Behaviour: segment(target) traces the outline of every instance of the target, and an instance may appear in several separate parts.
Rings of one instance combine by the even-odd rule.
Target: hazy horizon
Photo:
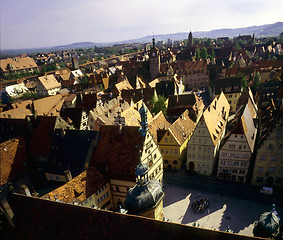
[[[83,0],[79,1],[71,0],[49,0],[48,2],[41,0],[27,0],[23,1],[13,0],[2,0],[0,13],[1,17],[0,24],[1,49],[14,49],[45,48],[81,42],[93,42],[97,43],[108,42],[114,42],[140,38],[150,35],[154,32],[155,35],[177,33],[190,31],[195,32],[229,28],[229,29],[242,28],[267,24],[272,24],[278,22],[283,22],[283,16],[282,12],[283,0],[272,0],[268,1],[262,0],[217,0],[213,1],[205,0],[177,0],[173,2],[166,2],[159,0],[146,0],[139,2],[127,0],[113,1],[115,0]]]

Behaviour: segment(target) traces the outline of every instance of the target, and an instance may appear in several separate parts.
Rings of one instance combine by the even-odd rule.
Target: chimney
[[[1,200],[1,204],[0,206],[6,217],[12,227],[15,227],[14,220],[13,222],[14,214],[9,204],[6,199],[2,199],[4,200]]]
[[[23,189],[24,194],[27,196],[31,196],[31,194],[28,187],[26,185],[22,184],[20,187],[22,191]]]
[[[68,182],[72,180],[72,176],[70,170],[67,170],[63,172],[66,174],[66,181]]]

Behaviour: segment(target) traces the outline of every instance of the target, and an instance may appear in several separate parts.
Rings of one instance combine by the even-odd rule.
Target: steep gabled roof
[[[56,121],[56,117],[46,116],[41,116],[37,118],[37,125],[32,134],[29,146],[30,152],[32,155],[39,156],[45,156],[47,157],[50,151],[52,142],[52,138],[55,126]]]
[[[27,116],[32,115],[32,110],[27,108],[17,108],[9,110],[8,110],[0,113],[0,118],[4,118],[17,119],[25,119],[26,117]]]
[[[148,127],[150,132],[154,139],[157,144],[158,142],[158,131],[161,130],[167,130],[171,125],[166,119],[162,111],[160,111],[157,115],[152,118],[148,123]]]
[[[9,72],[12,66],[12,68],[17,71],[24,70],[30,68],[36,68],[38,67],[33,58],[29,57],[14,57],[16,58],[11,58],[1,59],[0,62],[0,67],[3,72]]]
[[[76,130],[67,130],[55,129],[54,134],[52,139],[52,143],[50,153],[48,159],[48,167],[47,172],[63,174],[65,170],[70,170],[73,177],[74,177],[81,173],[86,168],[89,163],[93,149],[97,146],[98,136],[96,131]]]
[[[59,88],[61,87],[61,83],[59,83],[56,79],[54,75],[45,75],[47,76],[38,77],[38,79],[42,84],[45,88],[46,90],[50,90],[55,88]]]
[[[119,93],[121,93],[123,89],[124,90],[133,89],[133,88],[128,80],[127,76],[124,80],[116,84],[115,85],[115,86]]]
[[[240,93],[241,91],[241,77],[233,77],[229,78],[226,78],[216,79],[214,85],[215,89],[215,94],[218,95],[222,92],[227,93]]]
[[[237,104],[236,111],[241,108],[241,106],[248,104],[248,105],[250,108],[251,113],[253,117],[254,118],[255,118],[257,114],[258,108],[255,102],[252,91],[251,90],[249,86],[241,95],[239,99],[238,100]]]
[[[256,138],[257,130],[257,129],[254,123],[253,118],[252,116],[249,108],[248,105],[247,105],[243,113],[243,115],[241,118],[242,125],[244,130],[244,133],[246,137],[249,147],[251,151],[252,152],[253,152]]]
[[[3,142],[4,142],[13,138],[16,138],[20,136],[24,136],[26,137],[30,135],[31,131],[31,130],[29,127],[29,120],[27,119],[14,119],[4,118],[0,118],[0,143]]]
[[[199,97],[194,93],[190,94],[174,95],[169,96],[167,114],[169,116],[174,116],[182,114],[186,109],[190,109],[193,108],[198,114],[203,110],[204,106],[202,99]]]
[[[190,135],[194,130],[196,126],[196,123],[190,118],[189,114],[189,110],[187,110],[169,127],[168,131],[171,132],[171,133],[180,146],[181,146],[184,142]]]
[[[251,152],[253,152],[254,149],[257,132],[257,125],[256,127],[254,120],[256,116],[257,118],[257,112],[255,115],[254,109],[252,106],[251,100],[249,99],[248,98],[248,102],[239,109],[235,115],[234,119],[232,123],[233,127],[230,132],[229,131],[225,137],[226,140],[227,138],[227,141],[231,134],[241,134],[245,135],[247,142]]]
[[[151,88],[145,88],[143,89],[126,89],[122,90],[121,94],[122,98],[128,102],[130,104],[133,99],[134,104],[142,99],[143,99],[146,104],[148,104],[152,99],[154,95],[154,90]]]
[[[60,69],[56,71],[55,72],[56,75],[60,77],[63,81],[69,81],[71,72],[71,70],[67,68],[65,69]]]
[[[128,108],[124,111],[121,114],[121,116],[125,118],[125,122],[127,126],[140,126],[141,117],[139,111],[139,109],[142,105],[143,101],[141,99],[140,101],[136,103],[132,106]],[[148,110],[146,106],[144,106],[147,110],[147,119],[149,122],[152,118],[152,115],[149,110]]]
[[[100,172],[109,178],[114,179],[126,180],[135,182],[135,169],[139,162],[139,150],[143,148],[145,137],[143,137],[139,131],[139,127],[133,126],[121,126],[103,125],[100,129],[100,133],[98,145],[94,151],[92,156],[92,160],[91,164],[97,168]]]
[[[65,203],[80,203],[89,197],[97,191],[107,183],[106,179],[104,178],[102,174],[97,171],[93,166],[83,172],[73,179],[62,186],[43,196],[42,198],[51,200],[56,201],[54,200],[59,200]]]
[[[223,92],[221,92],[220,96],[215,98],[210,105],[204,112],[201,121],[205,121],[206,125],[211,137],[213,144],[216,146],[224,131],[225,131],[226,123],[227,118],[228,120],[230,106]]]
[[[0,165],[1,169],[0,180],[0,186],[1,186],[9,182],[14,180],[18,177],[27,172],[26,164],[27,158],[28,160],[26,149],[26,144],[23,138],[16,138],[9,140],[0,144]]]
[[[42,98],[34,101],[33,103],[34,109],[34,113],[39,116],[43,116],[41,115],[48,116],[58,116],[60,113],[60,111],[64,102],[63,96],[60,94],[52,96]]]

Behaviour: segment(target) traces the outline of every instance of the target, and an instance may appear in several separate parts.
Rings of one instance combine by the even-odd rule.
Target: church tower
[[[188,47],[192,47],[193,45],[193,38],[191,30],[188,36]]]
[[[160,70],[160,56],[159,51],[155,46],[155,40],[153,37],[153,46],[150,51],[149,61],[150,63],[150,67],[149,65],[150,71],[151,79],[154,79],[158,77]]]

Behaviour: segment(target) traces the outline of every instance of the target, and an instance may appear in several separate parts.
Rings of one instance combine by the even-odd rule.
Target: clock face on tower
[[[155,55],[155,53],[152,53],[153,58]]]

